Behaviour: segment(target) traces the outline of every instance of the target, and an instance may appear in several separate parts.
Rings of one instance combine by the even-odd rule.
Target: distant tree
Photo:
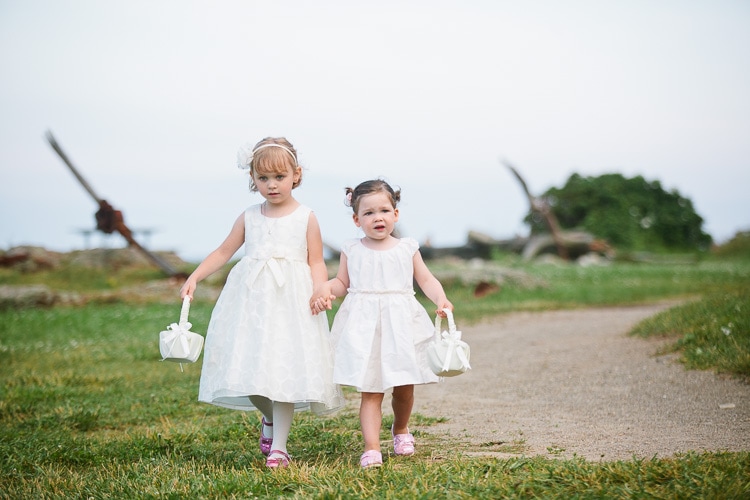
[[[732,239],[713,249],[714,254],[723,258],[739,258],[746,259],[750,258],[750,230],[746,231],[740,231],[736,233]]]
[[[583,229],[621,249],[636,250],[707,250],[712,241],[712,237],[702,230],[703,219],[695,212],[692,202],[674,190],[666,192],[658,181],[647,181],[641,176],[628,179],[620,174],[607,174],[596,177],[584,177],[573,173],[562,188],[550,188],[543,196],[557,218],[562,229]],[[546,231],[545,223],[531,214],[526,219],[534,233]]]

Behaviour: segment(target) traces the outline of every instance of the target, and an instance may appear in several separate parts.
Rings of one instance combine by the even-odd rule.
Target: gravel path
[[[750,450],[750,385],[709,372],[685,370],[674,355],[657,356],[657,351],[664,341],[630,337],[625,335],[636,323],[673,304],[660,304],[636,307],[514,313],[480,324],[463,327],[457,314],[458,328],[472,348],[472,371],[416,390],[414,411],[432,417],[446,417],[449,421],[423,428],[428,434],[444,436],[454,440],[467,454],[505,456],[582,457],[589,460],[627,460],[636,457],[668,457],[680,452],[711,450]]]

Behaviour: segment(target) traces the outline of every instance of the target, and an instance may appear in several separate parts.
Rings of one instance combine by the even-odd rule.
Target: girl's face
[[[291,193],[294,186],[299,181],[301,173],[299,167],[295,168],[287,166],[286,171],[272,172],[259,172],[257,171],[253,173],[253,181],[259,192],[269,203],[278,205],[282,204],[291,198]]]
[[[355,225],[363,230],[366,236],[373,240],[383,240],[389,237],[392,233],[399,216],[398,209],[394,207],[388,194],[384,192],[379,192],[363,196],[359,200],[359,205],[358,212],[353,217]]]

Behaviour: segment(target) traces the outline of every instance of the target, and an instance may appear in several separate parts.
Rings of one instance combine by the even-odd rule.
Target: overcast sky
[[[28,243],[63,251],[85,246],[80,231],[93,228],[96,205],[48,145],[43,134],[49,129],[99,196],[123,211],[129,227],[154,231],[147,241],[151,248],[176,251],[186,259],[200,260],[224,239],[238,213],[263,199],[248,192],[246,176],[234,166],[238,146],[269,136],[286,136],[297,148],[306,175],[295,197],[312,207],[320,218],[324,240],[333,245],[358,234],[343,200],[343,187],[381,176],[402,189],[401,233],[439,245],[461,245],[472,228],[499,238],[528,233],[521,221],[528,207],[521,188],[499,159],[512,161],[535,193],[562,186],[571,173],[641,175],[691,199],[708,233],[720,242],[750,227],[750,2],[743,0],[401,1],[278,1],[130,1],[0,0],[0,249]],[[120,239],[96,237],[89,244],[119,246]]]

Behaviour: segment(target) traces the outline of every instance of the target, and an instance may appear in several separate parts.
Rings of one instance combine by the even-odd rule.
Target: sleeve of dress
[[[341,253],[345,254],[348,258],[350,256],[352,248],[357,244],[359,243],[359,239],[350,239],[344,241],[341,247]]]
[[[419,244],[416,239],[408,237],[404,237],[406,238],[402,238],[402,242],[406,245],[409,251],[410,255],[414,255],[418,250],[419,248]]]

